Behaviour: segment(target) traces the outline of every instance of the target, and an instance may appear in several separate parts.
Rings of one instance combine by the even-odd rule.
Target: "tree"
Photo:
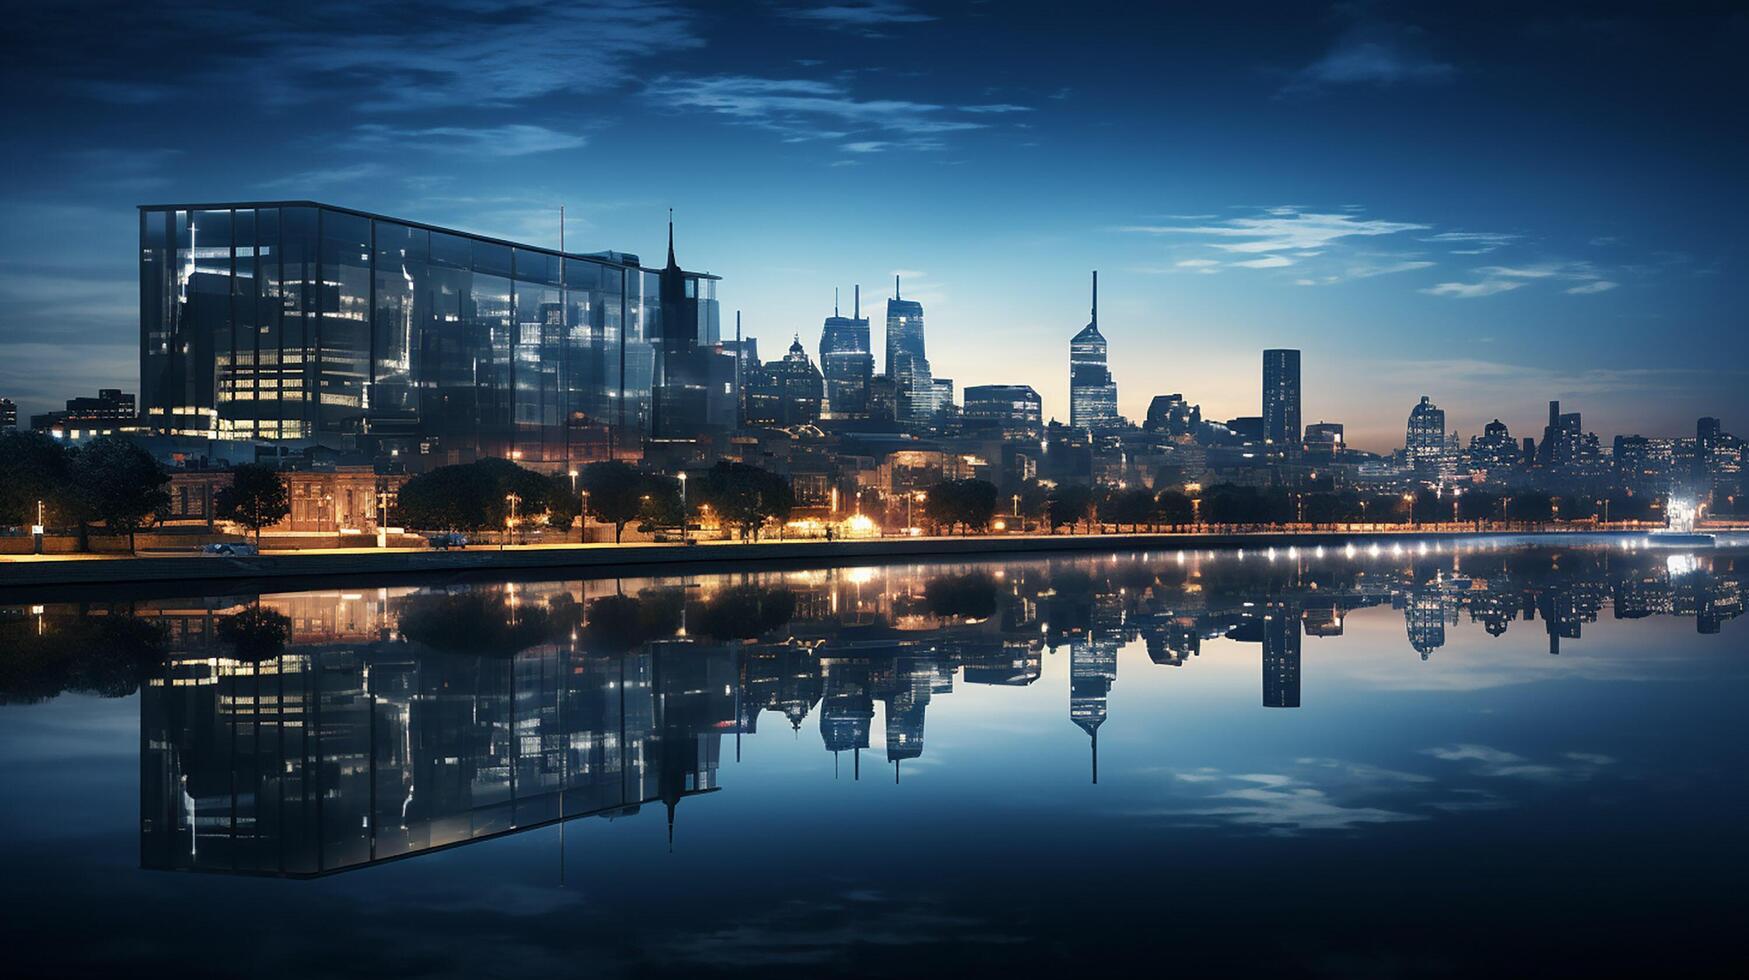
[[[1019,503],[1018,508],[1022,516],[1038,521],[1047,519],[1049,501],[1051,488],[1035,478],[1026,480],[1018,489]]]
[[[1053,533],[1057,527],[1067,525],[1072,529],[1077,522],[1090,519],[1093,505],[1093,490],[1084,484],[1067,484],[1057,487],[1052,493],[1047,504],[1047,511],[1050,528]]]
[[[130,552],[135,551],[137,530],[148,522],[167,513],[170,502],[167,473],[152,455],[131,441],[116,437],[101,437],[76,452],[71,457],[71,481],[83,503],[84,515],[104,523],[111,533],[128,535]]]
[[[675,477],[659,474],[643,474],[642,479],[640,525],[645,531],[680,527],[686,518],[682,508],[683,504],[680,481]],[[696,506],[696,502],[689,499],[686,503]]]
[[[282,521],[290,512],[289,490],[283,477],[274,467],[264,464],[246,464],[234,468],[231,484],[219,490],[215,497],[215,516],[241,525],[253,532],[255,546],[259,549],[262,529]]]
[[[722,590],[708,602],[698,604],[688,619],[689,627],[708,637],[721,641],[755,639],[785,625],[795,616],[796,596],[791,590],[783,588],[768,588],[755,585],[741,585]]]
[[[1467,522],[1474,522],[1479,528],[1482,522],[1490,519],[1498,514],[1501,499],[1495,494],[1484,491],[1472,490],[1460,495],[1458,502],[1458,511],[1460,519]]]
[[[1144,523],[1152,524],[1156,518],[1156,501],[1152,491],[1140,488],[1121,489],[1111,495],[1102,513],[1122,530],[1123,525],[1128,524],[1134,532]]]
[[[643,509],[644,477],[636,468],[620,461],[603,461],[586,465],[581,472],[580,487],[588,495],[590,520],[614,526],[616,544],[621,541],[624,527],[639,516]]]
[[[515,509],[518,516],[540,514],[547,510],[553,486],[549,478],[504,459],[489,459],[441,467],[411,478],[398,493],[398,513],[407,525],[424,529],[481,531],[490,528],[506,528],[511,510],[510,496],[516,497]]]
[[[947,575],[933,578],[926,583],[924,597],[929,612],[938,617],[971,620],[989,619],[998,609],[998,587],[996,581],[987,573],[976,572],[963,575]]]
[[[975,479],[941,481],[929,489],[925,503],[925,514],[936,524],[964,530],[974,528],[981,530],[987,528],[995,513],[997,501],[997,489],[991,482]]]
[[[1510,497],[1507,502],[1507,516],[1510,520],[1531,523],[1545,523],[1551,519],[1553,506],[1552,498],[1548,494],[1535,492],[1523,492]]]
[[[547,526],[560,530],[568,530],[575,522],[580,510],[580,495],[572,490],[572,481],[569,474],[548,476],[549,484],[545,496]]]
[[[232,644],[236,659],[248,662],[257,662],[280,656],[292,636],[292,623],[289,617],[256,604],[221,620],[218,625],[218,634],[221,639]]]
[[[1183,492],[1174,490],[1163,490],[1156,499],[1155,504],[1158,519],[1175,530],[1194,521],[1195,506],[1191,498]]]
[[[67,452],[61,444],[43,434],[28,432],[7,432],[0,435],[0,525],[34,525],[37,521],[39,500],[49,511],[61,511],[71,488]]]
[[[719,462],[697,478],[694,492],[698,503],[708,503],[724,522],[736,528],[742,540],[757,540],[759,529],[769,520],[786,518],[795,505],[794,496],[789,481],[781,476],[752,465],[724,460]]]

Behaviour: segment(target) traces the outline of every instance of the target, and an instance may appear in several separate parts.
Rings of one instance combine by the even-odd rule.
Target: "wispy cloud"
[[[1575,283],[1564,290],[1567,294],[1578,295],[1596,294],[1616,288],[1618,283],[1609,279],[1592,263],[1580,261],[1549,261],[1529,264],[1484,266],[1472,270],[1479,278],[1470,282],[1443,282],[1422,290],[1429,295],[1462,299],[1478,298],[1515,290],[1535,282],[1547,280]]]
[[[1267,209],[1262,215],[1231,218],[1219,223],[1184,225],[1136,225],[1120,227],[1120,231],[1147,234],[1209,238],[1211,247],[1234,253],[1265,253],[1296,250],[1315,250],[1349,238],[1382,236],[1429,229],[1429,224],[1363,218],[1351,213],[1320,213],[1285,206]]]
[[[1402,84],[1421,84],[1447,81],[1457,73],[1454,66],[1429,54],[1426,34],[1418,28],[1386,24],[1364,23],[1349,29],[1322,56],[1294,73],[1279,94],[1286,96],[1309,93],[1333,86],[1364,84],[1387,86]]]
[[[1517,242],[1520,236],[1511,234],[1484,232],[1450,231],[1439,233],[1419,240],[1423,242],[1444,245],[1462,245],[1462,248],[1450,248],[1450,253],[1456,255],[1471,255],[1484,254]]]
[[[896,99],[860,98],[841,82],[806,79],[784,79],[731,75],[707,77],[663,77],[651,84],[646,94],[657,103],[707,111],[740,123],[776,131],[790,141],[843,140],[856,134],[866,138],[841,144],[849,152],[873,152],[890,149],[936,149],[939,143],[891,140],[893,134],[915,138],[988,128],[989,124],[972,117],[1023,111],[1026,107],[981,105],[961,106]]]
[[[501,157],[516,156],[583,147],[588,141],[587,137],[530,124],[512,124],[484,127],[448,126],[420,128],[401,127],[373,123],[356,126],[351,142],[354,146],[372,148],[387,147]]]
[[[783,11],[784,16],[798,20],[813,22],[833,29],[862,31],[886,25],[929,22],[935,20],[934,16],[916,10],[908,5],[890,0],[862,0],[858,2],[839,3]]]
[[[342,166],[311,169],[260,182],[257,186],[266,189],[291,189],[324,187],[382,176],[389,172],[384,164],[367,162]]]
[[[1424,753],[1440,760],[1466,764],[1474,774],[1490,778],[1520,779],[1541,782],[1575,782],[1589,780],[1606,767],[1614,765],[1616,761],[1613,757],[1596,753],[1568,752],[1551,762],[1538,762],[1510,752],[1479,744],[1462,743],[1425,749]]]

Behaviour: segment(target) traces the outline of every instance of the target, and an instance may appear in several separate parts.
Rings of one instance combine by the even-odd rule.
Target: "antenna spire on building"
[[[1091,322],[1097,329],[1097,308],[1098,274],[1096,269],[1092,273],[1092,293]]]
[[[901,298],[900,291],[900,276],[896,272],[895,277],[895,294],[894,299],[897,300]]]
[[[856,284],[854,288],[853,313],[853,318],[860,319],[860,285]]]
[[[674,239],[673,208],[668,208],[668,265],[672,267],[678,266],[675,260]]]
[[[834,287],[834,316],[836,319],[840,315],[839,292],[839,287]]]

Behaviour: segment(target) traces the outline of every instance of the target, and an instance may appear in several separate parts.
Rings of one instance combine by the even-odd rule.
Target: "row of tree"
[[[1450,495],[1427,490],[1409,494],[1326,490],[1306,492],[1218,483],[1193,495],[1178,487],[1159,491],[1103,485],[1065,484],[1051,487],[1030,480],[1011,495],[1014,514],[1041,523],[1053,532],[1058,529],[1177,530],[1195,524],[1250,526],[1293,524],[1324,526],[1359,523],[1396,524],[1461,522],[1478,524],[1495,521],[1522,524],[1544,524],[1555,520],[1580,521],[1607,516],[1610,521],[1662,521],[1661,502],[1656,498],[1624,494],[1604,498],[1587,495],[1553,496],[1535,491],[1506,495],[1477,489]],[[987,529],[1002,508],[998,489],[986,480],[946,480],[926,490],[924,514],[936,527],[961,532]]]
[[[127,535],[130,551],[135,550],[138,532],[165,519],[171,503],[168,474],[150,453],[127,438],[103,437],[73,448],[40,433],[13,432],[0,435],[0,525],[19,526],[38,524],[75,530],[78,550],[88,550],[92,528],[100,526],[111,535]],[[289,497],[283,477],[271,466],[250,464],[235,469],[232,484],[217,492],[214,516],[238,523],[256,532],[281,520],[290,512]]]
[[[768,521],[786,519],[795,503],[789,480],[756,466],[723,460],[695,476],[684,492],[678,478],[644,472],[626,462],[606,461],[585,465],[576,477],[542,475],[500,458],[437,468],[409,479],[398,491],[397,519],[406,526],[427,530],[480,531],[508,526],[513,520],[556,528],[569,528],[586,506],[586,519],[614,528],[615,542],[622,540],[624,529],[635,522],[646,528],[677,527],[708,509],[743,539],[756,538]]]

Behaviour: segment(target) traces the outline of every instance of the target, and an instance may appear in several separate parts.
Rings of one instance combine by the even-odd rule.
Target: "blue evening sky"
[[[1407,408],[1428,393],[1466,437],[1498,414],[1520,435],[1539,435],[1546,399],[1560,398],[1600,433],[1684,434],[1703,413],[1749,431],[1749,330],[1743,286],[1748,15],[1729,4],[1110,3],[674,2],[515,0],[104,3],[70,0],[9,11],[0,231],[0,393],[32,413],[103,385],[137,389],[136,203],[309,198],[532,242],[557,244],[558,205],[567,205],[569,246],[661,255],[666,208],[676,208],[682,264],[720,274],[726,325],[738,308],[770,359],[798,332],[812,351],[836,287],[862,283],[880,351],[882,306],[896,270],[925,307],[934,372],[959,383],[1032,383],[1051,414],[1067,417],[1067,340],[1086,322],[1088,270],[1102,271],[1101,315],[1125,414],[1140,415],[1153,394],[1180,391],[1215,418],[1258,413],[1260,348],[1293,345],[1305,350],[1305,420],[1341,420],[1364,448],[1400,446]]]

